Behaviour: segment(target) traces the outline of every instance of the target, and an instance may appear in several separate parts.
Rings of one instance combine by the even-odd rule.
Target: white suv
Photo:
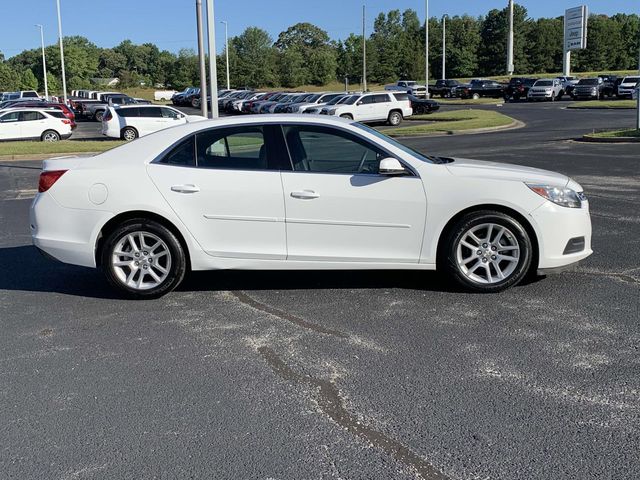
[[[640,76],[630,76],[624,78],[618,87],[617,93],[618,97],[626,97],[633,98],[633,93],[637,86],[640,81]]]
[[[72,122],[66,117],[62,111],[33,108],[21,108],[19,109],[8,109],[0,112],[0,140],[40,140],[50,142],[56,141],[70,137],[72,133]]]
[[[122,139],[127,141],[131,141],[139,137],[170,127],[187,123],[191,121],[206,119],[200,116],[188,116],[176,109],[168,106],[140,105],[134,106],[110,107],[109,106],[103,117],[102,124],[102,134],[108,137]]]
[[[373,122],[386,121],[389,125],[396,126],[400,124],[404,118],[411,116],[413,112],[409,98],[407,93],[374,92],[361,95],[355,95],[346,102],[342,104],[329,108],[323,108],[320,113],[326,115],[333,115],[354,120],[360,122]]]

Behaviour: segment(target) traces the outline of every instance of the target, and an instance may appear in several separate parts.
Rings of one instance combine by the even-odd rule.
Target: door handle
[[[171,191],[179,193],[196,193],[200,191],[199,187],[196,186],[192,184],[187,184],[183,185],[175,185],[171,187]]]
[[[301,199],[313,199],[318,198],[321,196],[314,191],[310,190],[304,190],[302,191],[295,191],[290,193],[291,197]]]

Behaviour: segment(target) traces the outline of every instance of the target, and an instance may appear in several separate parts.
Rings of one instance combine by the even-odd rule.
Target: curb
[[[27,154],[5,155],[0,155],[0,161],[38,161],[45,160],[53,158],[69,156],[89,156],[97,154],[101,152],[66,152],[64,153],[36,154]]]
[[[388,135],[394,138],[406,138],[439,137],[447,136],[468,135],[487,133],[499,132],[519,129],[525,127],[526,123],[515,119],[513,122],[505,126],[491,127],[463,130],[459,131],[439,132],[421,134],[407,135],[397,135],[399,136]]]
[[[640,137],[591,137],[587,135],[582,136],[584,137],[576,140],[588,143],[616,144],[625,143],[640,143]]]

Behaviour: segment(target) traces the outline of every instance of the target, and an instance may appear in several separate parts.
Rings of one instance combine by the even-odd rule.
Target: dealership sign
[[[565,10],[564,23],[564,43],[565,51],[584,49],[587,45],[587,32],[588,10],[586,5]]]

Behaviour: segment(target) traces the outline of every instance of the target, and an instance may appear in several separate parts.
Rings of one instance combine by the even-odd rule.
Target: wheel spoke
[[[491,238],[493,231],[493,224],[489,224],[487,231],[486,242],[490,243],[491,242]]]
[[[129,268],[132,264],[133,260],[127,260],[123,261],[117,261],[113,262],[113,266],[116,267],[120,267],[129,266]]]
[[[494,262],[494,266],[498,275],[499,280],[500,279],[504,279],[505,277],[504,273],[503,272],[498,263],[499,262]]]
[[[160,276],[157,275],[153,269],[155,267],[151,267],[150,269],[149,267],[148,274],[158,283],[160,283],[162,281]]]
[[[138,236],[140,243],[140,247],[141,249],[145,249],[147,248],[145,244],[144,236],[143,232],[139,232]]]
[[[160,258],[167,255],[168,253],[167,251],[163,251],[161,252],[153,255],[153,258],[156,259]]]
[[[506,229],[503,227],[501,227],[496,236],[493,242],[495,244],[500,245],[500,241]]]
[[[478,260],[478,257],[476,256],[471,256],[461,262],[465,265],[466,265],[471,262],[475,260]]]
[[[129,284],[130,284],[138,271],[138,268],[136,267],[132,267],[134,268],[131,268],[130,272],[126,279],[126,283]]]
[[[142,270],[140,270],[140,274],[136,283],[136,287],[139,289],[141,288],[144,277],[146,274],[147,273]]]
[[[500,245],[500,246],[498,249],[499,252],[504,251],[508,251],[519,250],[519,247],[517,246],[504,246]]]
[[[473,231],[469,231],[468,236],[469,237],[474,241],[475,241],[478,246],[482,244],[482,240],[476,236],[474,232]]]
[[[487,276],[487,279],[489,283],[493,283],[493,279],[490,268],[490,264],[488,263],[484,264],[484,265]]]
[[[133,253],[129,252],[119,251],[115,251],[114,250],[113,255],[120,257],[125,257],[133,259],[134,257]]]
[[[479,259],[476,264],[470,269],[468,271],[469,274],[472,274],[478,268],[482,265],[482,263]]]
[[[518,259],[517,257],[502,255],[498,255],[497,258],[497,260],[517,261]]]
[[[139,252],[140,250],[136,244],[134,236],[131,234],[130,233],[127,237],[127,239],[132,248],[132,251],[135,252]]]
[[[156,269],[163,274],[169,273],[167,269],[163,267],[158,264],[156,264],[151,267]]]
[[[464,246],[474,251],[477,249],[477,246],[475,246],[469,243],[464,240],[463,240],[459,243]]]

